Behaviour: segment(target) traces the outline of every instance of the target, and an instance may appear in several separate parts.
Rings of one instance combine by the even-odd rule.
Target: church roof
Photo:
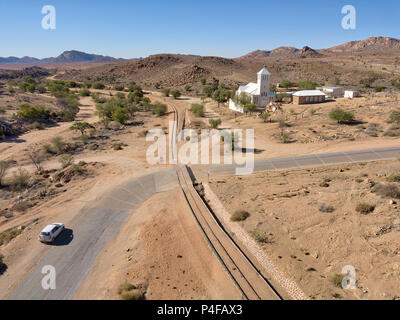
[[[270,75],[270,73],[266,68],[265,66],[263,69],[258,72],[259,76],[260,74],[263,75]]]
[[[245,92],[249,94],[257,94],[258,86],[258,84],[254,83],[250,83],[245,86],[240,86],[239,88],[239,92]]]

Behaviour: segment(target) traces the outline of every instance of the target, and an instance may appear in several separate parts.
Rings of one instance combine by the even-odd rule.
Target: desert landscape
[[[400,148],[400,39],[374,37],[325,49],[282,47],[271,51],[258,50],[234,59],[192,55],[160,54],[138,59],[119,59],[69,50],[54,58],[0,58],[0,299],[236,300],[257,298],[335,300],[400,299],[400,249],[397,241],[400,230]],[[343,153],[366,150],[393,149],[396,156],[359,159],[333,165],[278,169],[243,176],[227,175],[206,165],[197,170],[180,173],[180,167],[169,163],[149,164],[145,154],[153,142],[147,135],[152,129],[160,129],[172,142],[182,129],[253,129],[255,138],[254,157],[255,161],[320,154]],[[230,104],[240,87],[255,79],[261,68],[269,69],[269,89],[275,100],[262,108],[250,101],[243,103],[244,113],[232,110]],[[291,97],[293,93],[332,86],[358,92],[354,98],[328,96],[322,103],[296,104]],[[39,288],[40,268],[46,261],[62,269],[59,288],[53,295]],[[54,246],[41,244],[37,239],[42,228],[60,220],[67,228]],[[355,266],[357,286],[351,290],[342,289],[342,267]],[[248,289],[241,278],[262,284],[256,289]],[[229,255],[221,253],[217,241]],[[174,128],[169,125],[172,120],[178,121]],[[234,273],[245,269],[240,277]]]

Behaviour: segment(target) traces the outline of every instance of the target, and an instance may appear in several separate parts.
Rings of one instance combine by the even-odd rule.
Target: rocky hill
[[[381,50],[379,51],[386,50],[400,50],[400,40],[398,39],[387,37],[371,37],[364,40],[358,41],[353,41],[337,46],[327,49],[327,51],[334,52],[349,52],[356,51]]]

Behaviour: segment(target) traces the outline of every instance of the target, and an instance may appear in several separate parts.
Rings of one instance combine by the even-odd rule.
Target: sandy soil
[[[400,295],[400,264],[398,238],[400,230],[400,207],[396,204],[390,204],[390,200],[399,200],[379,196],[371,191],[371,186],[378,183],[387,184],[386,178],[391,174],[400,172],[400,161],[394,161],[370,163],[262,173],[244,177],[225,177],[212,180],[209,186],[232,215],[236,210],[244,209],[252,215],[239,225],[248,232],[256,231],[266,235],[271,242],[260,246],[283,273],[290,276],[311,299],[398,299]],[[332,276],[340,274],[345,265],[355,266],[357,283],[355,290],[344,290],[333,285],[331,281]],[[356,206],[360,203],[365,203],[375,206],[375,210],[366,216],[356,212]],[[328,213],[319,211],[322,205],[333,207],[334,212]],[[320,185],[327,182],[325,186]]]
[[[135,285],[141,285],[147,288],[146,299],[170,299],[174,300],[187,299],[240,299],[240,295],[216,258],[208,248],[204,238],[189,211],[186,202],[180,189],[176,189],[171,191],[155,195],[132,213],[129,219],[117,237],[111,241],[103,252],[98,258],[93,272],[82,285],[75,298],[80,299],[118,299],[118,286],[128,281]]]

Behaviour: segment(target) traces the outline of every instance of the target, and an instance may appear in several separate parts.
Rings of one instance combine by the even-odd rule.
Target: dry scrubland
[[[395,161],[377,163],[366,163],[277,172],[261,173],[243,177],[223,177],[213,179],[210,186],[236,221],[259,242],[265,252],[286,275],[296,281],[303,290],[313,299],[400,299],[400,249],[398,240],[400,228],[400,161]],[[357,271],[357,289],[348,291],[342,289],[339,284],[341,279],[340,273],[345,265],[353,265]]]

